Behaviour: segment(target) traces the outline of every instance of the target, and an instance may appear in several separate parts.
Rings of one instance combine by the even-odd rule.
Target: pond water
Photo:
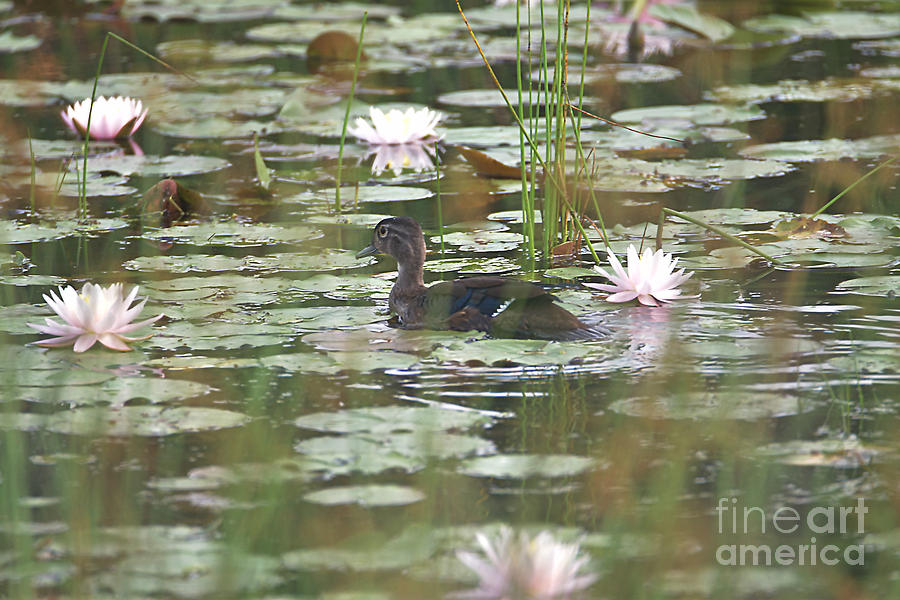
[[[591,598],[888,598],[900,595],[898,402],[900,398],[900,210],[897,162],[873,172],[814,220],[799,222],[900,150],[900,5],[894,0],[852,3],[808,2],[657,4],[644,26],[646,57],[629,63],[608,40],[628,32],[614,5],[572,3],[568,36],[570,94],[577,99],[584,60],[584,110],[669,139],[642,136],[583,116],[579,138],[590,158],[590,187],[614,251],[655,243],[661,208],[672,209],[736,235],[780,261],[776,265],[691,222],[669,215],[660,234],[663,249],[695,274],[684,286],[686,298],[661,307],[611,303],[578,282],[601,281],[588,250],[556,264],[529,260],[523,240],[521,181],[485,176],[484,155],[519,170],[520,132],[493,83],[455,6],[450,3],[159,2],[127,0],[113,3],[1,2],[0,169],[0,595],[11,597],[436,599],[478,584],[456,552],[477,550],[476,533],[494,534],[505,526],[579,545],[594,583],[579,594]],[[500,274],[551,283],[563,306],[608,328],[609,336],[584,342],[491,339],[481,333],[401,330],[389,327],[387,301],[397,264],[388,257],[356,259],[379,219],[404,214],[421,221],[429,244],[425,282],[478,274]],[[357,37],[367,10],[363,61],[350,108],[351,122],[377,108],[430,107],[441,112],[438,168],[403,168],[402,158],[373,174],[374,149],[348,135],[340,160],[341,210],[335,200],[342,126],[353,79],[352,61],[320,68],[307,60],[310,41],[328,29]],[[28,324],[52,315],[41,296],[62,285],[138,283],[146,317],[165,313],[132,352],[36,347]],[[171,71],[114,38],[109,41],[96,94],[139,97],[150,115],[129,141],[90,143],[85,203],[78,198],[83,143],[61,121],[59,111],[90,94],[106,32],[112,32],[173,66]],[[464,2],[463,9],[500,82],[516,94],[516,7]],[[167,177],[203,196],[170,228],[148,190]],[[544,71],[538,53],[523,62],[524,85],[540,86]],[[553,52],[557,6],[546,4],[544,29]],[[254,132],[272,184],[262,189],[254,153]],[[540,17],[534,5],[530,44],[540,48]],[[603,261],[601,235],[588,228]]]

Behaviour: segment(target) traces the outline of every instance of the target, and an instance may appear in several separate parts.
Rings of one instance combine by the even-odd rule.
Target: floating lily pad
[[[865,295],[895,297],[900,295],[900,275],[886,275],[884,276],[877,276],[865,277],[847,280],[840,282],[837,287],[844,290],[848,290],[854,293]]]
[[[516,249],[523,241],[523,236],[517,233],[501,231],[479,231],[475,232],[455,232],[443,234],[443,243],[459,247],[460,251],[477,252],[501,252]],[[431,236],[431,242],[437,244],[441,242],[440,236]]]
[[[784,464],[795,466],[822,467],[856,469],[870,464],[878,455],[883,453],[885,449],[865,445],[857,439],[799,440],[770,444],[759,449],[758,454],[763,457],[770,458]]]
[[[309,457],[309,467],[330,477],[355,473],[374,474],[397,468],[410,473],[424,468],[429,459],[439,459],[462,458],[466,456],[487,454],[495,451],[494,443],[474,436],[429,431],[422,433],[392,432],[389,436],[360,434],[337,436],[320,436],[301,441],[295,446],[295,450]]]
[[[204,223],[193,225],[182,225],[143,232],[143,238],[154,240],[175,240],[197,246],[221,245],[226,246],[256,246],[281,243],[297,243],[319,238],[323,235],[320,230],[304,225],[294,225],[282,226],[260,223],[252,224],[233,222]]]
[[[487,339],[470,342],[456,342],[446,347],[439,348],[432,353],[437,360],[462,363],[479,362],[490,365],[512,363],[526,365],[565,365],[575,359],[586,356],[592,352],[592,347],[581,343],[559,342],[549,342],[538,340]]]
[[[17,393],[21,399],[36,402],[49,402],[73,406],[84,406],[102,404],[108,404],[114,407],[121,407],[131,400],[140,399],[154,403],[174,402],[207,394],[214,389],[205,384],[193,381],[143,377],[118,377],[113,379],[109,379],[99,386],[75,386],[61,390],[39,387],[23,388]]]
[[[300,417],[294,422],[298,427],[332,433],[362,433],[386,435],[392,432],[412,432],[416,433],[446,431],[484,425],[490,422],[489,418],[475,411],[449,410],[428,407],[387,406],[370,408],[348,409],[340,411],[316,413]]]
[[[419,361],[418,357],[412,355],[395,352],[383,351],[351,351],[332,353],[326,356],[315,353],[301,353],[267,356],[261,360],[262,364],[272,367],[277,367],[294,372],[304,372],[326,374],[335,374],[345,371],[369,372],[378,370],[395,369],[409,369]]]
[[[701,421],[710,420],[751,420],[772,419],[795,415],[811,410],[815,403],[787,394],[730,390],[726,392],[689,393],[678,395],[662,395],[651,398],[633,398],[614,401],[610,406],[611,411],[637,418],[689,420]]]
[[[699,12],[693,5],[681,4],[654,4],[649,7],[649,11],[652,16],[665,21],[676,24],[695,33],[701,35],[714,42],[722,41],[730,37],[735,31],[734,26],[718,17]]]
[[[93,436],[146,436],[155,437],[194,432],[211,431],[241,426],[250,422],[250,417],[239,413],[220,409],[200,407],[126,406],[118,409],[90,408],[81,408],[63,412],[50,416],[47,421],[47,429],[58,433]]]
[[[41,39],[33,35],[17,36],[8,30],[0,33],[0,53],[10,53],[28,51],[38,48],[42,43]]]
[[[846,102],[871,97],[875,85],[870,81],[848,80],[836,80],[830,79],[817,81],[793,80],[783,80],[773,84],[741,84],[719,87],[705,94],[705,98],[722,102],[745,103],[790,102]]]
[[[435,195],[429,190],[424,188],[393,186],[382,185],[378,186],[361,186],[357,187],[347,186],[341,188],[341,205],[346,206],[351,206],[357,203],[370,202],[391,202],[420,200]],[[325,203],[334,205],[336,192],[332,187],[321,190],[304,192],[296,196],[284,199],[285,202],[295,202],[317,204]]]
[[[748,19],[742,24],[748,29],[759,32],[779,32],[799,35],[805,37],[848,39],[882,38],[900,35],[900,15],[893,13],[871,13],[844,10],[837,12],[822,12],[810,13],[801,18],[782,15],[770,15]]]
[[[174,137],[190,139],[205,138],[249,138],[258,133],[272,134],[281,132],[285,130],[285,126],[271,121],[239,121],[222,117],[214,116],[189,121],[171,122],[153,122],[153,128],[162,134]]]
[[[666,105],[622,110],[615,113],[610,117],[614,121],[626,123],[638,123],[660,121],[687,121],[699,125],[722,125],[757,120],[765,118],[765,112],[757,107],[753,106],[733,106],[714,104],[696,104],[694,105]]]
[[[319,547],[289,552],[281,556],[286,569],[318,572],[325,570],[335,570],[356,572],[391,571],[398,571],[427,560],[437,551],[438,540],[431,528],[413,523],[395,537],[385,540],[382,535],[353,537],[336,547]],[[388,600],[382,596],[365,593],[361,595],[352,594],[345,598],[343,594],[334,600]]]
[[[170,156],[162,157],[125,155],[111,156],[88,157],[88,173],[104,173],[111,172],[127,176],[138,174],[147,177],[174,177],[213,172],[230,166],[229,162],[221,158],[202,156]],[[70,164],[70,172],[82,167],[82,162]],[[70,173],[70,179],[76,175]]]
[[[523,479],[531,477],[570,477],[578,475],[592,468],[596,463],[593,459],[581,456],[560,454],[501,454],[491,456],[468,459],[460,465],[459,470],[462,474],[478,477],[485,477],[501,479]]]
[[[822,140],[810,140],[787,142],[781,142],[751,146],[741,150],[740,154],[745,157],[769,159],[791,162],[835,161],[845,159],[855,159],[876,158],[884,154],[897,151],[900,147],[900,135],[889,135],[853,140],[836,139]]]
[[[425,494],[413,488],[394,485],[373,485],[335,487],[305,494],[302,499],[312,503],[333,506],[338,505],[357,504],[365,507],[376,506],[396,506],[412,504],[425,499]]]

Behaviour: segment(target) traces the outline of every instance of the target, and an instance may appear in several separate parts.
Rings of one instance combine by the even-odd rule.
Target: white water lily
[[[79,294],[72,286],[60,287],[58,297],[53,291],[43,296],[47,303],[65,323],[61,324],[49,318],[45,319],[45,325],[28,323],[28,325],[42,333],[57,337],[33,342],[41,346],[57,347],[74,344],[74,352],[84,352],[98,341],[109,348],[122,351],[131,350],[126,343],[149,338],[152,334],[137,338],[127,337],[123,334],[153,323],[164,315],[160,315],[132,324],[133,319],[138,316],[146,303],[146,298],[131,308],[137,294],[138,286],[134,286],[127,297],[123,297],[123,284],[117,283],[106,287],[86,282]]]
[[[88,125],[88,115],[90,111],[90,138],[98,140],[108,140],[131,136],[136,132],[143,122],[149,109],[144,109],[140,100],[120,96],[108,98],[101,96],[95,99],[92,111],[90,98],[69,106],[60,113],[63,119],[71,130],[84,136]]]
[[[596,575],[578,573],[589,560],[586,556],[580,556],[579,544],[564,544],[557,541],[549,532],[545,531],[532,538],[524,531],[516,535],[510,527],[503,527],[493,541],[480,532],[476,537],[484,555],[462,551],[457,552],[458,559],[476,573],[480,579],[479,587],[459,594],[459,597],[511,599],[526,598],[543,599],[568,596],[591,585],[597,579]]]
[[[355,136],[373,145],[384,145],[434,142],[440,139],[434,128],[444,116],[440,113],[424,107],[418,111],[411,107],[404,112],[397,109],[392,109],[386,113],[375,107],[370,107],[371,124],[362,117],[357,118],[356,127],[352,127],[348,130]]]
[[[392,170],[395,176],[399,176],[404,168],[408,168],[418,172],[435,167],[431,158],[435,152],[434,146],[418,143],[382,145],[375,146],[373,152],[375,156],[372,166],[372,172],[377,176],[387,169]]]
[[[693,275],[693,271],[686,274],[684,268],[674,271],[678,260],[658,249],[655,253],[646,247],[640,257],[634,245],[630,245],[627,250],[627,272],[612,251],[608,251],[609,262],[613,270],[613,274],[609,274],[605,269],[595,266],[594,269],[612,281],[613,285],[607,284],[585,283],[585,286],[612,293],[606,299],[611,302],[627,302],[637,298],[640,303],[649,306],[659,306],[680,296],[681,292],[678,287]]]

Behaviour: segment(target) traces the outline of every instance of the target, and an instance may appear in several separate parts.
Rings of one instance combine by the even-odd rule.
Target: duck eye
[[[382,238],[386,237],[388,232],[388,228],[386,226],[382,225],[378,230],[378,236]]]

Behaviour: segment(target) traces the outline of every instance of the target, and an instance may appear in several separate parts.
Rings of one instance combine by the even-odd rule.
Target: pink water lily
[[[476,537],[484,555],[463,551],[457,552],[457,558],[479,576],[479,587],[459,594],[457,597],[511,599],[516,598],[545,599],[568,596],[591,585],[598,578],[593,574],[580,572],[589,560],[587,556],[580,556],[579,544],[566,544],[558,542],[549,532],[545,531],[532,538],[525,532],[516,533],[510,528],[504,526],[494,540],[479,532]]]
[[[61,324],[49,318],[45,318],[45,324],[27,324],[39,332],[57,337],[33,342],[40,346],[59,347],[74,344],[74,352],[84,352],[98,342],[111,349],[126,351],[131,349],[126,343],[148,338],[152,334],[141,337],[126,337],[124,334],[153,323],[164,315],[160,315],[132,324],[133,319],[138,316],[144,307],[146,299],[131,307],[137,295],[138,286],[134,286],[128,295],[123,298],[123,284],[117,283],[106,287],[86,282],[79,294],[72,286],[60,287],[58,297],[53,291],[43,296],[46,302],[65,323]]]
[[[434,129],[443,117],[441,113],[424,108],[417,111],[411,107],[403,112],[397,109],[392,109],[386,113],[375,107],[370,107],[371,124],[362,117],[357,118],[355,127],[349,129],[351,134],[373,145],[384,145],[434,142],[441,138]]]
[[[90,111],[90,138],[98,140],[107,140],[128,137],[134,134],[140,127],[147,115],[149,109],[144,109],[140,100],[120,96],[108,98],[101,96],[95,100],[92,111],[90,98],[69,106],[60,115],[71,130],[83,136],[88,126],[88,115]]]
[[[612,285],[608,284],[585,283],[585,286],[612,293],[606,299],[611,302],[627,302],[637,298],[640,303],[647,306],[659,306],[680,296],[681,292],[678,287],[693,275],[693,271],[686,274],[684,268],[674,271],[678,260],[658,249],[655,253],[646,247],[640,257],[634,245],[630,245],[627,250],[627,271],[612,251],[608,252],[609,262],[613,270],[613,275],[598,266],[594,269],[612,281]]]

